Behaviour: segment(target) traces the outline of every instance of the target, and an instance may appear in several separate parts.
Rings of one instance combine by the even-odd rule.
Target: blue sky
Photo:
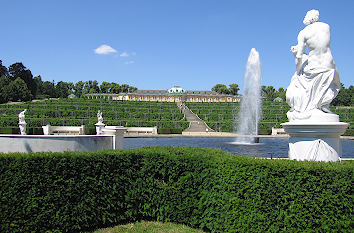
[[[188,90],[209,90],[217,83],[227,84],[236,83],[242,87],[247,59],[252,46],[259,51],[262,65],[262,84],[285,88],[289,85],[291,77],[295,70],[294,60],[289,47],[295,45],[298,32],[304,27],[302,20],[308,10],[317,8],[320,12],[320,20],[331,25],[331,48],[342,82],[346,87],[353,85],[354,69],[354,1],[350,0],[331,1],[327,0],[318,1],[302,0],[292,1],[280,0],[248,1],[226,0],[139,0],[83,1],[75,0],[38,1],[0,0],[1,17],[0,58],[6,67],[20,61],[36,75],[41,75],[44,80],[49,80],[73,82],[92,80],[125,83],[141,89],[168,89],[174,85],[179,85]],[[110,46],[112,52],[105,54],[97,54],[94,50],[103,45]]]

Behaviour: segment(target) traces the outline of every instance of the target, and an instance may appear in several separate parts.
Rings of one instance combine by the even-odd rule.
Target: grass
[[[157,233],[202,233],[204,232],[202,230],[194,229],[182,224],[166,223],[159,222],[141,221],[143,222],[132,223],[124,225],[120,225],[112,228],[107,228],[98,230],[93,233],[138,233],[142,232]]]

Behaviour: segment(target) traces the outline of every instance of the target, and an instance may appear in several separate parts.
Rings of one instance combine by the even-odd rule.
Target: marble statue
[[[96,128],[96,133],[97,135],[101,135],[103,132],[101,131],[105,128],[105,124],[103,122],[102,112],[99,109],[97,115],[98,122],[95,124]]]
[[[25,121],[25,113],[27,110],[28,109],[24,109],[24,111],[20,112],[18,116],[19,118],[19,124],[18,122],[19,126],[21,135],[26,135],[26,127],[27,123]]]
[[[25,123],[25,113],[27,110],[28,109],[24,109],[24,111],[20,112],[18,116],[19,118],[19,123]]]
[[[296,71],[292,78],[286,93],[286,99],[291,108],[287,115],[290,122],[299,120],[316,121],[336,121],[327,114],[333,115],[329,109],[329,105],[339,92],[341,86],[337,69],[332,56],[330,48],[330,28],[328,24],[319,21],[319,12],[316,10],[309,10],[306,15],[303,22],[307,26],[298,33],[298,44],[291,47],[291,52],[295,55]],[[307,46],[309,53],[304,53]]]
[[[331,112],[329,106],[331,102],[337,95],[341,86],[337,69],[330,50],[330,28],[328,24],[319,21],[319,12],[316,10],[309,10],[302,22],[307,26],[299,32],[297,45],[291,47],[291,51],[295,57],[296,71],[292,78],[286,93],[286,100],[290,107],[287,115],[289,122],[281,124],[285,132],[289,134],[289,159],[315,161],[340,161],[340,157],[342,153],[340,137],[345,131],[348,126],[348,123],[339,122],[339,116]],[[304,51],[308,48],[308,54]]]
[[[98,122],[99,123],[103,123],[103,120],[102,113],[99,109],[97,114]]]

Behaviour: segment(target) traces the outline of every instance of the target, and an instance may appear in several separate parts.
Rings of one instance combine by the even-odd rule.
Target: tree
[[[136,87],[130,86],[129,87],[129,92],[131,93],[136,91],[138,89]]]
[[[43,83],[42,79],[40,75],[36,76],[33,78],[36,84],[37,88],[36,96],[43,95]]]
[[[131,87],[127,84],[123,84],[119,87],[121,87],[121,92],[126,93],[130,92],[129,91],[129,87]]]
[[[82,81],[78,81],[78,82],[74,84],[73,91],[74,89],[74,94],[79,98],[81,97],[83,92],[84,86],[84,82]]]
[[[240,90],[238,86],[238,84],[231,84],[229,85],[229,89],[228,89],[230,94],[232,95],[236,95],[234,96],[238,95],[238,91]]]
[[[221,84],[216,84],[212,89],[212,91],[214,91],[220,94],[229,94],[229,89],[225,86],[227,85]]]
[[[11,82],[10,78],[4,75],[3,75],[1,76],[0,77],[0,89],[6,86]]]
[[[99,93],[99,89],[98,82],[95,80],[89,80],[84,83],[83,94],[94,93]]]
[[[27,101],[31,99],[32,97],[31,93],[26,84],[21,78],[17,78],[8,85],[3,88],[3,92],[7,97],[9,102],[10,101]]]
[[[278,97],[282,98],[283,101],[286,101],[286,90],[285,92],[284,88],[280,87],[277,92],[276,95]]]
[[[110,84],[112,83],[106,82],[105,81],[101,83],[100,88],[100,93],[109,93],[112,85]]]
[[[0,60],[0,77],[3,76],[9,76],[9,75],[8,71],[6,67],[2,65],[2,60]]]
[[[121,91],[121,86],[119,84],[112,82],[111,85],[110,93],[117,94],[119,94]]]
[[[33,76],[30,70],[26,69],[26,68],[23,64],[18,62],[13,64],[9,67],[9,73],[12,80],[14,80],[18,78],[18,77],[22,79],[27,85],[28,88],[33,96],[36,96],[37,90],[37,84],[35,80],[34,81]]]
[[[43,83],[43,89],[42,94],[52,98],[56,97],[56,93],[54,80],[53,82],[46,81],[44,82]]]
[[[9,85],[11,81],[10,78],[4,75],[3,75],[1,76],[0,77],[0,103],[5,103],[9,101],[7,100],[9,100],[7,95],[4,91],[4,88],[8,86]]]
[[[61,98],[67,98],[68,95],[72,93],[73,83],[69,82],[66,82],[60,81],[56,84],[55,89],[56,97]]]
[[[275,88],[272,86],[262,86],[262,96],[266,98],[266,100],[273,101],[277,96]]]
[[[354,89],[353,86],[350,86],[347,90],[345,87],[343,83],[341,83],[342,88],[336,97],[332,102],[331,104],[335,106],[348,106],[353,105],[353,94]]]

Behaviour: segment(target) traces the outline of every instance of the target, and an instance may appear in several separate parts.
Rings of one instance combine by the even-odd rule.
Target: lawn
[[[124,225],[120,225],[115,227],[102,229],[96,231],[93,233],[138,233],[142,232],[161,233],[161,232],[168,233],[203,233],[203,231],[201,230],[194,229],[182,224],[166,223],[159,222],[141,221],[143,222],[132,223]]]

